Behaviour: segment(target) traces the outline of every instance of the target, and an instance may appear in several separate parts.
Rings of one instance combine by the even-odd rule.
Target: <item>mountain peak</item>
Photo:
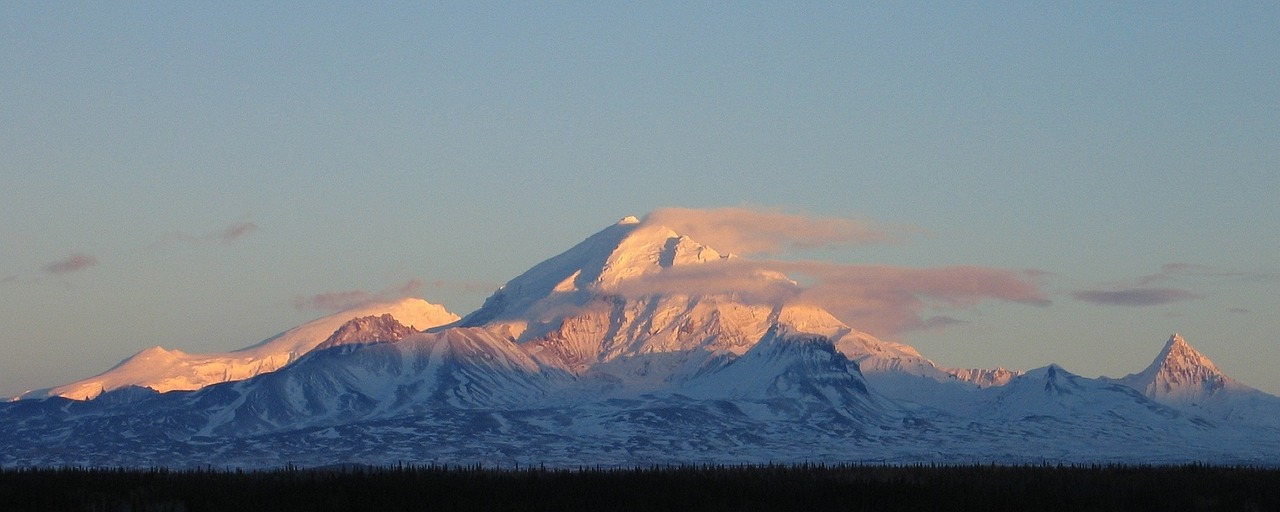
[[[1194,348],[1179,333],[1174,333],[1168,340],[1161,351],[1149,366],[1141,372],[1119,379],[1124,383],[1161,403],[1195,403],[1225,388],[1236,388],[1241,386],[1221,372],[1212,361]]]
[[[557,306],[566,302],[580,305],[599,293],[615,293],[622,282],[674,267],[726,259],[721,253],[661,224],[628,216],[591,236],[569,249],[536,265],[524,273],[509,281],[490,297],[481,308],[463,320],[463,325],[476,326],[495,319],[527,316],[531,308],[550,299]]]
[[[1178,333],[1174,333],[1166,343],[1161,352],[1153,362],[1151,367],[1157,367],[1161,373],[1178,373],[1193,372],[1201,375],[1223,377],[1222,373],[1218,370],[1214,363],[1194,348]]]

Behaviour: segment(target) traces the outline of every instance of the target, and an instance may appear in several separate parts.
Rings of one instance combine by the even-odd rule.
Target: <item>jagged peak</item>
[[[1198,401],[1225,388],[1240,389],[1245,388],[1219,370],[1213,362],[1193,347],[1178,333],[1174,333],[1168,340],[1158,355],[1147,368],[1140,372],[1118,379],[1122,383],[1140,391],[1148,397],[1163,403],[1190,403]]]
[[[1222,376],[1221,372],[1213,362],[1193,347],[1178,333],[1174,333],[1168,340],[1162,350],[1148,369],[1154,369],[1158,372],[1173,372],[1199,370],[1205,374]]]

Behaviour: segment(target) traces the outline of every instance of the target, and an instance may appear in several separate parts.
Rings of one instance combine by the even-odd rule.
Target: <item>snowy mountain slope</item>
[[[856,423],[879,423],[885,418],[887,406],[869,391],[866,383],[856,365],[836,350],[828,338],[817,335],[790,332],[787,327],[779,325],[770,329],[763,339],[741,356],[726,355],[723,360],[710,362],[704,371],[682,383],[678,392],[692,397],[706,399],[714,398],[754,402],[765,406],[766,419],[781,414],[805,417],[814,414],[834,414]]]
[[[48,389],[30,391],[15,398],[24,399],[58,396],[82,400],[93,398],[104,392],[134,386],[150,388],[156,391],[193,390],[215,383],[240,380],[275,370],[295,360],[326,340],[339,327],[352,318],[389,314],[401,322],[420,330],[454,322],[459,318],[443,308],[420,299],[408,298],[393,302],[372,304],[321,318],[296,327],[252,346],[230,352],[199,354],[167,349],[157,346],[142,351],[103,373],[87,379]]]
[[[340,346],[312,352],[283,370],[197,392],[188,399],[196,409],[210,411],[208,421],[197,434],[241,435],[322,425],[333,425],[406,413],[434,407],[469,408],[502,408],[523,404],[543,396],[571,378],[559,370],[541,367],[508,339],[481,328],[453,328],[437,332],[413,334],[398,341]]]
[[[1174,333],[1153,361],[1145,370],[1117,379],[1104,379],[1131,387],[1156,402],[1214,420],[1265,425],[1280,428],[1280,398],[1265,393],[1238,382],[1220,371],[1212,361],[1194,349],[1181,335]]]
[[[1171,408],[1151,401],[1128,387],[1075,375],[1055,364],[1029,371],[1002,387],[985,390],[987,407],[982,411],[989,417],[1009,421],[1038,421],[1045,419],[1067,422],[1084,420],[1129,424],[1160,424],[1169,419],[1182,418],[1182,414]]]

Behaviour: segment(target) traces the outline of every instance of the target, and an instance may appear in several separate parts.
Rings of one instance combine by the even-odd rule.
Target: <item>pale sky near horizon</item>
[[[927,304],[940,327],[877,335],[911,344],[943,366],[1032,368],[1054,363],[1088,377],[1141,371],[1175,330],[1243,383],[1280,395],[1280,123],[1280,6],[1272,2],[875,3],[614,3],[8,2],[0,5],[0,370],[0,397],[88,377],[153,344],[195,353],[239,349],[325,313],[326,298],[395,295],[407,291],[466,315],[499,284],[624,217],[668,207],[733,208],[903,228],[896,242],[787,251],[774,257],[927,269],[956,266],[1036,271],[1047,306],[988,299],[972,304]]]

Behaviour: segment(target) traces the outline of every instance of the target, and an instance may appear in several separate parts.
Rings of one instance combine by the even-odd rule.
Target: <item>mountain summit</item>
[[[633,216],[628,216],[560,254],[540,263],[508,282],[486,300],[483,306],[463,319],[462,326],[477,326],[493,321],[545,314],[549,310],[569,304],[582,305],[598,294],[616,293],[622,283],[657,273],[664,269],[727,259],[718,252],[677,233],[664,226],[641,221]]]
[[[1214,420],[1280,426],[1280,399],[1243,384],[1226,375],[1209,359],[1193,347],[1178,333],[1171,336],[1153,362],[1143,371],[1117,379],[1102,379],[1128,386],[1140,392],[1153,401]]]
[[[1241,385],[1221,372],[1213,362],[1194,348],[1179,334],[1175,333],[1169,339],[1161,351],[1150,365],[1141,372],[1124,377],[1123,381],[1153,399],[1163,403],[1192,403],[1201,401],[1224,390],[1242,389]]]

